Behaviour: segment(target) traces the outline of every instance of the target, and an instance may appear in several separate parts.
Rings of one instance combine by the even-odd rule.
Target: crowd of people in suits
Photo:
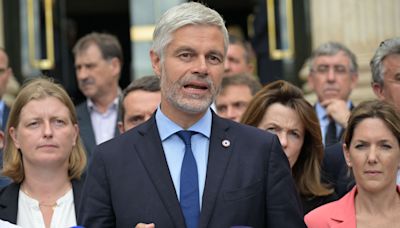
[[[195,1],[178,5],[167,10],[156,25],[150,50],[150,58],[154,75],[135,80],[122,91],[118,85],[123,61],[122,48],[115,36],[105,33],[91,33],[78,40],[73,49],[78,86],[87,99],[75,107],[63,86],[46,77],[40,77],[25,82],[11,107],[0,101],[0,124],[5,133],[0,132],[0,145],[3,149],[0,183],[0,219],[22,227],[72,227],[78,225],[90,227],[263,227],[395,227],[399,225],[400,197],[399,178],[400,155],[400,38],[391,38],[381,43],[370,63],[372,78],[371,87],[378,99],[355,104],[349,98],[358,81],[358,66],[355,54],[347,47],[337,42],[328,42],[315,49],[310,58],[308,83],[318,97],[317,103],[313,105],[306,100],[301,89],[286,81],[278,80],[262,87],[253,74],[254,67],[250,60],[251,48],[247,42],[228,34],[223,19],[216,11]],[[6,51],[0,48],[0,98],[12,72]]]

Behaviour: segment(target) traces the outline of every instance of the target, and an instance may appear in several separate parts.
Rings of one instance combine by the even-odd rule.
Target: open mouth
[[[208,85],[205,83],[190,82],[190,83],[184,85],[183,87],[187,90],[195,92],[198,91],[207,91],[208,89]]]

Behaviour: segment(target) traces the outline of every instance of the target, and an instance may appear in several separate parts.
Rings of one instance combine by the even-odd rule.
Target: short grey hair
[[[92,45],[97,45],[102,55],[103,59],[108,60],[113,58],[117,58],[122,66],[123,64],[123,54],[121,45],[118,40],[118,38],[114,35],[106,33],[102,33],[92,32],[80,38],[74,46],[72,50],[73,54],[76,56],[82,52],[86,50]]]
[[[230,86],[238,86],[240,85],[247,86],[250,90],[253,97],[260,89],[261,91],[262,86],[261,84],[255,76],[244,74],[236,74],[236,75],[225,77],[222,80],[219,93],[220,94],[224,93],[225,89]]]
[[[141,78],[137,79],[133,81],[123,90],[122,95],[120,109],[120,120],[124,120],[126,110],[123,104],[123,102],[128,95],[130,93],[138,90],[142,90],[148,92],[159,92],[160,90],[160,78],[154,75],[149,75],[151,76],[145,76]]]
[[[224,38],[224,50],[226,54],[229,42],[228,36],[228,32],[225,26],[224,20],[218,12],[205,6],[200,3],[194,2],[187,2],[173,7],[168,10],[162,15],[160,19],[156,25],[153,35],[153,41],[151,49],[160,57],[161,61],[163,60],[163,55],[166,47],[168,46],[172,39],[172,34],[177,30],[185,26],[190,25],[207,25],[214,26],[218,27],[223,34]]]
[[[230,34],[229,35],[229,44],[232,45],[238,45],[242,47],[243,47],[244,51],[245,51],[244,56],[246,63],[250,63],[251,60],[254,56],[254,52],[252,47],[250,43],[246,40],[234,35]]]
[[[322,56],[332,56],[337,54],[338,52],[343,51],[345,55],[349,58],[350,62],[350,72],[355,73],[359,72],[358,71],[358,67],[357,60],[355,55],[352,51],[342,44],[337,42],[328,42],[321,45],[313,51],[312,55],[311,55],[309,63],[310,65],[310,71],[313,71],[314,63],[316,58]]]
[[[370,66],[372,75],[372,82],[374,83],[378,83],[379,85],[383,86],[384,74],[385,68],[384,70],[383,61],[387,56],[394,54],[400,54],[400,39],[398,36],[397,38],[393,38],[385,40],[386,41],[381,42],[374,55],[370,62]]]

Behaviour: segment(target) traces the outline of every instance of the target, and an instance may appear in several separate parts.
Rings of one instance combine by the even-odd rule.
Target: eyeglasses
[[[311,71],[321,75],[327,75],[332,68],[334,73],[336,75],[345,75],[349,73],[350,71],[343,65],[332,65],[334,66],[326,65],[319,65]]]

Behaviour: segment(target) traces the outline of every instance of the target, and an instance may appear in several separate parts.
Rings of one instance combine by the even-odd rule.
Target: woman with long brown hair
[[[278,137],[292,169],[292,174],[303,203],[303,208],[305,213],[321,205],[336,199],[333,190],[325,186],[321,182],[321,164],[323,156],[323,147],[320,129],[318,119],[313,108],[305,99],[301,90],[295,86],[286,81],[278,80],[267,85],[254,96],[242,118],[241,122],[245,124],[254,126],[276,134]]]

